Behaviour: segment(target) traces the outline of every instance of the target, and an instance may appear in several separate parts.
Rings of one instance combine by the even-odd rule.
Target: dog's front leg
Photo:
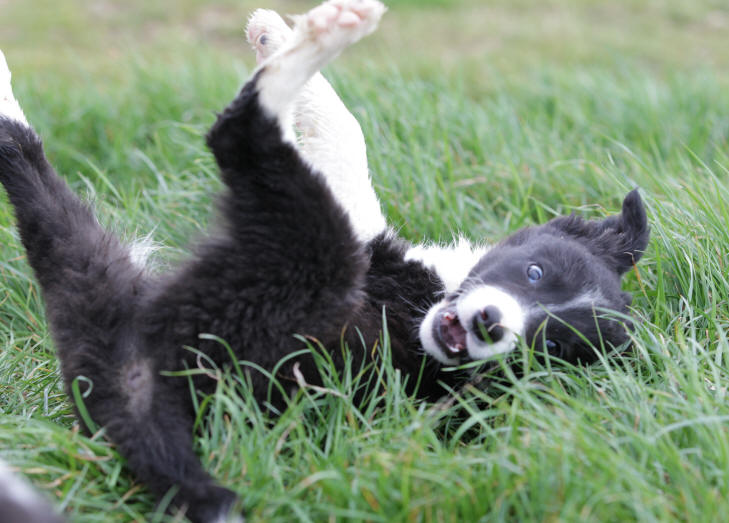
[[[314,169],[322,174],[338,202],[345,210],[359,239],[366,243],[386,229],[386,221],[372,184],[368,169],[365,141],[359,124],[321,73],[316,73],[299,91],[292,105],[293,117],[288,117],[294,123],[299,151],[304,158]],[[246,31],[248,40],[254,48],[258,65],[262,64],[294,38],[294,33],[276,12],[259,8],[250,17]]]
[[[216,297],[231,296],[235,310],[251,311],[261,332],[278,334],[284,327],[288,332],[329,334],[328,328],[340,332],[361,300],[361,290],[368,263],[363,242],[353,228],[350,217],[331,189],[326,179],[303,158],[290,126],[292,107],[302,88],[318,70],[347,46],[373,31],[385,7],[375,0],[337,0],[325,4],[297,18],[293,33],[288,42],[256,71],[232,103],[226,108],[208,133],[207,140],[220,168],[222,178],[229,189],[219,201],[226,234],[213,237],[196,263],[165,292],[163,299],[184,304],[185,311],[195,306],[195,296],[186,291],[194,280],[197,290]],[[286,323],[260,313],[260,295],[254,288],[267,289],[267,299],[275,300],[279,288],[285,304]],[[209,310],[191,316],[192,322],[211,315]],[[246,358],[257,358],[256,350],[252,349],[245,353]],[[231,274],[221,283],[220,273]],[[247,348],[257,343],[240,343]]]

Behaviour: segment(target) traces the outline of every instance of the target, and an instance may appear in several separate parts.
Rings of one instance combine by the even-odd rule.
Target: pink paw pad
[[[316,34],[320,34],[329,31],[336,27],[351,29],[359,28],[365,35],[374,29],[385,10],[384,5],[376,0],[331,0],[311,10],[306,16],[308,28]]]

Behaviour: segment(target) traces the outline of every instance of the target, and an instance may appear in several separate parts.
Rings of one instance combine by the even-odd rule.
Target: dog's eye
[[[531,282],[535,282],[541,279],[543,275],[543,269],[539,265],[535,264],[531,264],[528,268],[526,273],[528,278]]]
[[[557,342],[550,339],[546,339],[548,340],[545,340],[545,346],[548,352],[552,354],[557,353],[560,349],[560,344]]]

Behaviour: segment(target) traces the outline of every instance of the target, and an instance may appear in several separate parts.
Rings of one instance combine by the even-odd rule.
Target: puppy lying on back
[[[94,421],[104,427],[136,476],[160,496],[175,488],[174,505],[187,507],[187,516],[194,521],[211,521],[228,514],[236,495],[217,485],[202,468],[192,449],[193,408],[187,379],[160,374],[196,366],[195,355],[184,347],[195,346],[219,366],[230,364],[230,355],[221,344],[198,337],[207,332],[227,341],[237,357],[271,371],[282,358],[303,347],[295,333],[320,339],[339,369],[351,358],[355,369],[366,363],[381,333],[384,310],[391,344],[392,364],[410,378],[407,385],[422,398],[442,395],[442,383],[457,386],[456,374],[441,372],[441,366],[481,359],[512,350],[521,339],[568,361],[591,361],[602,344],[619,345],[627,340],[626,327],[603,309],[626,313],[631,297],[621,291],[621,276],[641,257],[649,236],[642,200],[635,190],[626,196],[621,214],[601,221],[587,221],[575,216],[556,218],[546,224],[521,230],[489,250],[463,244],[450,248],[412,246],[388,228],[369,179],[364,141],[359,126],[318,71],[349,45],[373,31],[385,8],[376,0],[332,0],[295,19],[292,31],[271,11],[256,11],[249,24],[248,33],[261,65],[208,132],[207,139],[226,187],[218,202],[221,221],[214,234],[202,239],[187,261],[169,274],[153,277],[134,261],[132,250],[104,229],[47,162],[39,140],[12,95],[7,67],[0,74],[0,179],[12,203],[27,256],[42,289],[67,388],[79,375],[94,381],[84,403]],[[319,375],[311,357],[300,356],[279,367],[279,377],[290,378],[296,363],[307,381],[316,384]],[[256,398],[285,407],[284,397],[267,398],[269,379],[254,372],[249,378]],[[193,385],[210,393],[216,384],[209,377],[197,375]],[[341,352],[342,340],[352,351]]]

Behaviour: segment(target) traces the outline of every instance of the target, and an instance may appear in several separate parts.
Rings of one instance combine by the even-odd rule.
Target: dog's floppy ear
[[[557,228],[561,232],[573,237],[585,245],[595,254],[605,259],[611,267],[615,269],[618,274],[623,274],[628,270],[641,258],[648,243],[650,232],[643,202],[637,189],[627,194],[623,202],[621,214],[609,217],[600,221],[587,221],[574,215],[557,218],[549,222],[549,226]]]

